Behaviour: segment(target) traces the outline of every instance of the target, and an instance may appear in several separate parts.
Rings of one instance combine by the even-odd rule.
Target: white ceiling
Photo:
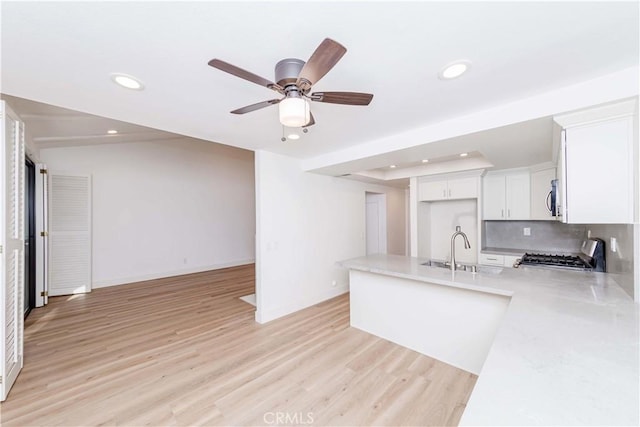
[[[2,94],[1,97],[17,112],[25,123],[27,137],[37,149],[103,144],[158,141],[178,139],[184,139],[184,136],[102,117]],[[115,130],[118,134],[109,134],[108,130]]]
[[[64,2],[3,2],[2,7],[2,93],[156,129],[249,149],[263,149],[306,159],[536,94],[638,65],[638,2],[418,2]],[[331,37],[347,47],[348,52],[332,71],[313,87],[315,91],[338,90],[370,92],[376,95],[368,108],[314,103],[311,108],[318,123],[298,141],[282,143],[276,106],[236,117],[229,110],[278,96],[271,91],[207,66],[209,59],[219,58],[272,80],[274,63],[285,57],[307,59],[324,37]],[[379,160],[378,165],[413,161],[424,156],[449,156],[460,150],[482,152],[495,166],[515,167],[527,159],[550,160],[551,119],[544,118],[526,128],[499,130],[489,138],[473,135],[390,154]],[[454,81],[440,81],[436,75],[444,64],[459,59],[472,60],[471,72]],[[144,92],[125,90],[110,82],[111,72],[123,72],[140,78],[146,85]],[[345,173],[359,170],[353,163]]]

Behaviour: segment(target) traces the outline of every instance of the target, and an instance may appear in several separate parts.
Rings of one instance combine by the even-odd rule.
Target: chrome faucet
[[[461,226],[456,226],[456,232],[452,235],[451,240],[451,270],[453,273],[456,269],[455,252],[455,240],[458,235],[463,236],[465,249],[470,249],[471,247],[466,234],[461,231]]]

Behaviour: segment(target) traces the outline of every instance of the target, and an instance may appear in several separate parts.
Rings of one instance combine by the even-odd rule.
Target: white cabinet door
[[[460,179],[455,179],[447,181],[447,197],[450,199],[463,199],[478,198],[477,178],[462,178]]]
[[[488,253],[480,252],[479,264],[498,266],[502,266],[512,268],[514,264],[522,255],[515,256],[511,255],[503,255]]]
[[[522,257],[522,255],[516,256],[505,255],[504,258],[504,266],[506,267],[513,268],[514,265],[516,261]]]
[[[531,178],[530,219],[535,220],[555,220],[555,217],[551,215],[551,211],[547,207],[550,202],[549,194],[551,190],[551,182],[556,176],[556,172],[555,168],[550,168],[531,173]]]
[[[502,175],[486,175],[483,180],[483,220],[501,220],[506,219],[505,212],[505,204],[506,190],[505,177]]]
[[[510,220],[525,220],[530,218],[530,178],[529,173],[522,173],[520,174],[506,175],[506,199],[505,197],[506,218]]]
[[[559,149],[558,158],[557,175],[558,181],[556,199],[556,205],[557,219],[561,220],[563,223],[567,223],[566,210],[566,137],[565,132],[563,129],[562,134],[561,144]]]
[[[430,182],[419,183],[419,188],[418,201],[428,201],[443,200],[447,198],[447,181],[434,181]]]
[[[632,117],[626,117],[587,125],[566,129],[566,162],[565,166],[566,188],[566,207],[567,223],[633,223],[633,178]]]

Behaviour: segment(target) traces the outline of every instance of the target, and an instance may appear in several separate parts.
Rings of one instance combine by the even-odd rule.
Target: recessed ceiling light
[[[300,135],[296,134],[290,134],[286,137],[289,139],[294,140],[298,140],[300,137]]]
[[[466,153],[462,153],[461,152],[460,157],[464,157],[468,156],[468,153],[464,152]]]
[[[456,61],[452,63],[448,64],[439,71],[438,77],[443,80],[448,80],[456,78],[467,72],[471,65],[471,61],[462,60],[460,61]]]
[[[423,158],[422,163],[427,163],[430,161],[428,159],[424,159]]]
[[[392,169],[396,168],[396,165],[391,165],[388,167]]]
[[[142,82],[138,79],[132,76],[120,73],[111,73],[111,79],[117,84],[128,89],[137,90],[143,90],[144,86]]]
[[[107,133],[111,135],[119,133],[117,132],[119,131],[112,129],[108,130]]]

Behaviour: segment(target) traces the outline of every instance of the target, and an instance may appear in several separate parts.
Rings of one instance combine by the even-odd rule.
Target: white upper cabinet
[[[518,220],[525,220],[530,219],[530,175],[528,171],[523,173],[506,175],[506,203],[507,219]]]
[[[556,178],[556,171],[555,167],[552,167],[531,172],[531,210],[530,219],[535,220],[554,220],[557,218],[552,215],[550,208],[551,202],[550,198],[551,188],[551,181]]]
[[[530,218],[530,176],[528,171],[510,172],[498,172],[487,174],[483,180],[483,220],[525,220]]]
[[[561,150],[560,163],[558,169],[560,173],[561,215],[563,222],[574,223],[632,223],[634,216],[634,156],[633,113],[635,109],[635,100],[574,114],[553,118],[564,127]],[[580,122],[581,117],[591,120],[587,122]]]
[[[632,117],[627,117],[584,126],[570,128],[565,130],[565,174],[566,196],[565,216],[568,223],[633,223],[633,189]]]
[[[488,175],[483,178],[483,219],[488,220],[501,220],[506,219],[505,214],[506,186],[505,177],[502,175]]]
[[[463,199],[478,198],[478,178],[461,178],[457,179],[447,180],[448,186],[448,199]]]
[[[443,200],[447,198],[447,183],[446,179],[441,181],[436,181],[421,183],[419,186],[419,201],[424,201]]]
[[[442,179],[432,178],[421,181],[419,185],[418,198],[419,201],[428,201],[449,200],[478,198],[478,177],[470,177],[468,178],[458,178]]]

